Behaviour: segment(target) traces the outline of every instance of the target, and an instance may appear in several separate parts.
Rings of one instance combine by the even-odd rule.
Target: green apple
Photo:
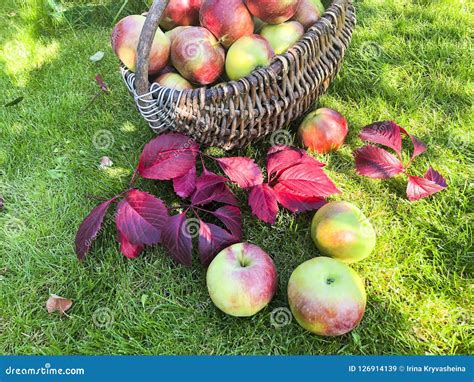
[[[304,34],[304,28],[299,22],[295,21],[290,21],[279,24],[274,25],[270,24],[265,25],[261,30],[260,35],[266,39],[269,42],[276,54],[283,54],[299,40]]]
[[[360,322],[364,314],[366,306],[366,294],[364,284],[361,278],[355,271],[345,264],[336,260],[326,257],[317,257],[305,262],[296,268],[289,279],[288,288],[288,297],[290,308],[297,322],[305,329],[313,333],[324,336],[336,336],[345,334],[355,328]]]
[[[372,253],[376,243],[376,234],[372,225],[362,212],[362,211],[352,204],[344,201],[330,202],[316,212],[312,221],[311,230],[311,235],[317,247],[323,254],[337,259],[347,263],[353,263],[364,259]]]
[[[225,313],[237,317],[246,317],[254,315],[266,306],[271,300],[276,290],[277,284],[277,273],[276,268],[270,256],[256,245],[245,243],[237,243],[223,250],[214,258],[207,271],[207,286],[211,299],[216,306]]]
[[[268,41],[260,35],[253,34],[253,35],[241,37],[232,45],[228,51],[225,65],[227,76],[232,80],[237,80],[250,74],[254,70],[258,68],[267,67],[270,63],[274,55],[274,51]]]

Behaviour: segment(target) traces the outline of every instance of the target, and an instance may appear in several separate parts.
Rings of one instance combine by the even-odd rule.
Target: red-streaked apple
[[[299,5],[293,19],[301,23],[304,27],[306,29],[314,25],[319,19],[324,12],[324,7],[320,0],[300,0]]]
[[[283,54],[299,40],[304,34],[304,28],[299,22],[295,21],[290,21],[276,25],[270,24],[265,25],[261,30],[260,35],[266,39],[269,42],[276,54]]]
[[[275,53],[267,40],[259,35],[254,34],[252,35],[242,37],[233,44],[228,51],[225,65],[227,76],[232,80],[237,80],[248,75],[255,69],[260,68],[267,67],[270,63]]]
[[[249,243],[239,243],[222,250],[211,263],[207,271],[207,286],[212,301],[220,310],[227,314],[238,317],[248,317],[255,314],[268,305],[275,293],[277,286],[277,271],[272,259],[267,253],[257,246]]]
[[[348,125],[346,119],[338,112],[332,109],[326,108],[321,108],[310,113],[302,122],[298,130],[298,135],[301,142],[305,148],[308,148],[312,151],[324,154],[340,148],[344,142],[348,133]]]
[[[140,15],[132,15],[124,18],[117,23],[113,30],[111,38],[111,44],[114,51],[125,66],[132,71],[136,71],[137,57],[137,48],[141,32],[146,18]],[[149,74],[157,74],[161,69],[165,67],[168,61],[170,53],[170,42],[167,36],[158,28],[153,41],[150,54],[149,67]]]
[[[179,26],[177,27],[172,29],[164,33],[169,38],[170,42],[170,44],[172,44],[176,36],[183,31],[188,28],[190,28],[187,26]]]
[[[173,73],[169,72],[171,73],[166,73],[159,76],[153,81],[164,87],[180,90],[193,89],[192,84],[180,75],[177,73]]]
[[[201,4],[201,0],[170,0],[163,14],[162,18],[160,22],[160,26],[166,30],[170,30],[178,26],[199,26],[199,12]]]
[[[200,12],[200,17],[201,25],[211,31],[221,44],[228,48],[237,40],[243,36],[253,34],[254,26],[252,17],[242,0],[202,0],[202,4]]]
[[[312,221],[311,230],[311,235],[314,242],[321,253],[347,263],[351,263],[363,260],[369,256],[374,249],[376,242],[376,233],[370,221],[366,217],[361,210],[351,203],[342,201],[337,201],[328,203],[316,212]]]
[[[204,28],[200,27],[189,27],[178,34],[175,38],[171,47],[171,60],[173,65],[183,77],[192,82],[203,85],[211,84],[219,78],[223,71],[225,63],[225,51],[211,32]]]
[[[244,0],[250,12],[255,16],[259,18],[265,22],[271,24],[279,24],[288,20],[293,17],[296,12],[297,7],[300,0]]]
[[[350,332],[359,324],[364,314],[366,306],[366,294],[363,280],[355,271],[345,264],[336,260],[326,257],[318,257],[307,261],[296,268],[289,279],[288,288],[288,297],[290,308],[296,320],[304,329],[321,336],[338,336]]]

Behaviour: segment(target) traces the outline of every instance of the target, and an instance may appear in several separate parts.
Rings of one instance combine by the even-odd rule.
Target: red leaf
[[[289,168],[280,175],[279,182],[294,194],[310,197],[320,196],[321,197],[326,197],[340,192],[330,178],[325,173],[321,167],[316,163],[312,163],[308,161]]]
[[[274,224],[277,215],[279,210],[275,191],[266,183],[260,185],[254,186],[251,190],[249,197],[249,204],[252,210],[253,214],[257,216],[261,220],[265,222],[270,224]]]
[[[97,74],[95,78],[95,79],[101,90],[105,93],[109,93],[110,91],[110,90],[107,84],[106,84],[101,76],[102,75]]]
[[[232,205],[238,205],[238,202],[235,196],[225,183],[229,180],[222,176],[217,175],[207,170],[202,175],[197,178],[196,183],[196,189],[192,198],[192,205],[204,205],[214,201],[215,202],[220,202]]]
[[[220,158],[216,159],[222,169],[231,180],[236,183],[242,188],[249,188],[263,183],[263,176],[259,167],[252,159],[244,157],[230,157],[228,158]]]
[[[402,147],[401,128],[395,122],[391,121],[383,121],[381,122],[376,122],[372,124],[365,127],[359,135],[361,139],[369,142],[374,143],[380,144],[391,148],[397,152],[397,153],[401,153]]]
[[[118,204],[115,219],[118,231],[131,243],[138,246],[158,244],[161,240],[161,232],[164,226],[166,226],[169,218],[167,209],[161,200],[145,192],[136,190],[132,190],[127,193],[127,197]]]
[[[410,201],[413,201],[427,197],[442,190],[446,188],[447,186],[445,179],[437,172],[430,167],[426,174],[425,173],[424,178],[413,176],[408,176],[407,195]]]
[[[54,294],[52,294],[48,299],[46,303],[46,308],[48,312],[48,313],[52,313],[56,311],[57,311],[62,314],[63,314],[68,310],[70,309],[73,303],[72,300],[64,298]]]
[[[236,237],[225,230],[215,225],[201,221],[200,223],[199,240],[198,246],[200,259],[203,265],[208,266],[217,254],[223,249],[242,240]]]
[[[188,266],[192,266],[192,238],[187,231],[187,222],[186,213],[182,213],[178,215],[171,216],[162,231],[162,241],[163,245],[174,260],[181,264]]]
[[[278,202],[284,207],[294,213],[299,212],[304,212],[319,209],[328,202],[323,198],[318,196],[310,197],[299,195],[293,193],[283,185],[281,183],[277,183],[274,188]]]
[[[300,163],[306,162],[316,164],[321,167],[325,167],[324,163],[320,162],[307,154],[304,150],[293,148],[286,146],[272,146],[268,152],[267,159],[267,171],[269,178],[272,178],[272,174],[276,174]]]
[[[145,178],[159,180],[169,180],[183,176],[189,172],[191,168],[195,166],[196,158],[199,148],[197,144],[190,138],[181,134],[169,133],[171,134],[162,135],[150,141],[145,147],[142,153],[138,167],[139,173]]]
[[[119,231],[118,236],[118,240],[120,244],[120,249],[122,254],[126,257],[130,259],[132,259],[136,258],[140,255],[144,248],[144,247],[139,245],[135,245],[129,242],[124,235],[122,235]]]
[[[427,146],[415,136],[408,133],[405,129],[401,128],[401,131],[410,138],[413,144],[414,148],[414,150],[411,157],[411,160],[422,154],[427,151]]]
[[[240,240],[242,239],[242,225],[241,212],[239,208],[234,206],[224,206],[211,213],[215,216],[223,223],[232,234]]]
[[[394,156],[385,150],[375,146],[367,145],[354,152],[357,174],[377,179],[388,179],[404,171],[403,164]]]
[[[111,199],[95,207],[91,212],[84,220],[81,224],[77,232],[75,240],[75,246],[77,255],[80,260],[84,259],[97,235],[102,225],[105,216],[108,209],[110,205],[115,199]]]
[[[175,193],[182,198],[187,198],[192,195],[196,188],[196,181],[197,177],[196,172],[196,168],[194,165],[186,174],[180,177],[173,179],[173,185]]]

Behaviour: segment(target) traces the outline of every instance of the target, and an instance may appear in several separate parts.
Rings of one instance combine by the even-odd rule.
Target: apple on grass
[[[279,24],[292,18],[296,12],[298,4],[300,0],[244,0],[251,14],[257,17],[263,21],[270,24]]]
[[[296,268],[289,279],[288,288],[288,297],[290,308],[296,320],[304,329],[321,336],[338,336],[347,333],[355,328],[360,322],[364,314],[366,306],[366,294],[364,284],[361,278],[355,271],[345,264],[336,260],[326,257],[317,257],[305,262]]]
[[[270,63],[275,54],[271,46],[267,40],[260,35],[252,34],[252,35],[242,37],[233,44],[228,51],[225,64],[227,76],[232,80],[237,80],[250,74],[254,70],[260,68],[267,67]]]
[[[259,247],[249,243],[237,243],[223,250],[214,258],[207,271],[207,285],[211,300],[221,311],[232,316],[241,317],[248,317],[254,315],[266,306],[274,296],[277,286],[277,273],[276,268],[270,256]]]
[[[333,109],[325,108],[321,108],[308,114],[301,124],[298,130],[298,136],[304,147],[316,152],[323,154],[339,149],[344,142],[348,133],[348,127],[347,120],[339,113]]]
[[[376,234],[372,225],[359,208],[350,203],[342,201],[328,203],[317,211],[312,221],[311,230],[311,235],[314,242],[318,249],[325,255],[330,256],[346,263],[351,263],[363,260],[371,254],[376,244]]]
[[[137,56],[137,49],[140,36],[146,17],[139,15],[132,15],[124,18],[117,23],[112,31],[111,42],[112,48],[124,65],[130,70],[136,72]],[[167,36],[158,28],[155,35],[150,52],[149,69],[149,74],[155,74],[165,67],[168,61],[170,54],[170,42]]]
[[[298,21],[294,21],[287,22],[275,25],[269,24],[265,25],[261,30],[260,35],[265,38],[269,42],[276,54],[283,54],[299,40],[304,34],[304,28]]]
[[[199,26],[199,12],[201,5],[201,0],[170,0],[167,6],[164,11],[160,22],[160,26],[166,30],[170,30],[178,26]]]

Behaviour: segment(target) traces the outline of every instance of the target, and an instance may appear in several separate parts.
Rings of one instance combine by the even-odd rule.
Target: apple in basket
[[[244,0],[248,8],[252,14],[267,23],[272,24],[279,24],[288,20],[292,18],[296,12],[297,7],[300,0]]]
[[[350,331],[358,325],[364,314],[366,306],[366,294],[364,284],[361,278],[355,271],[345,264],[336,260],[326,257],[316,257],[298,266],[291,275],[288,284],[288,297],[290,308],[297,322],[304,328],[313,333],[324,336],[335,336],[342,335]]]
[[[270,63],[274,55],[274,52],[270,44],[266,39],[259,35],[254,34],[252,35],[242,37],[233,44],[228,51],[225,64],[227,76],[232,80],[237,80],[250,74],[254,70],[260,68],[267,67]]]
[[[304,28],[298,21],[294,21],[287,22],[275,25],[269,24],[265,25],[261,30],[260,35],[267,39],[272,47],[276,54],[283,54],[299,40],[304,34]]]
[[[111,44],[114,51],[125,66],[132,71],[136,71],[137,57],[137,49],[141,32],[146,18],[140,15],[130,15],[119,21],[114,27],[111,38]],[[149,74],[157,74],[161,69],[165,67],[168,61],[170,54],[170,42],[168,37],[158,28],[151,48],[149,64]]]
[[[277,271],[272,259],[267,253],[257,246],[249,243],[237,243],[223,250],[215,257],[208,268],[206,278],[208,290],[213,303],[226,314],[239,317],[246,317],[254,315],[266,306],[274,296],[277,286]]]
[[[170,0],[163,14],[160,22],[160,26],[166,30],[172,29],[178,26],[199,26],[199,12],[201,4],[201,0]]]
[[[164,33],[169,38],[170,42],[170,44],[172,44],[176,36],[184,30],[190,27],[188,26],[179,26],[177,27],[172,29]]]
[[[164,87],[180,90],[193,89],[192,84],[180,75],[177,73],[170,72],[162,74],[155,79],[154,82],[159,84]]]
[[[200,12],[200,19],[201,25],[211,31],[221,44],[228,48],[237,40],[243,36],[253,34],[254,26],[252,17],[242,0],[202,0],[202,6]]]
[[[223,71],[225,62],[225,53],[224,49],[210,31],[201,27],[189,27],[178,34],[175,38],[171,47],[171,60],[173,65],[184,78],[194,83],[205,85],[215,82],[221,75]]]
[[[298,21],[303,25],[306,30],[315,24],[324,12],[324,7],[320,0],[300,0],[297,10],[294,16],[294,20]]]

